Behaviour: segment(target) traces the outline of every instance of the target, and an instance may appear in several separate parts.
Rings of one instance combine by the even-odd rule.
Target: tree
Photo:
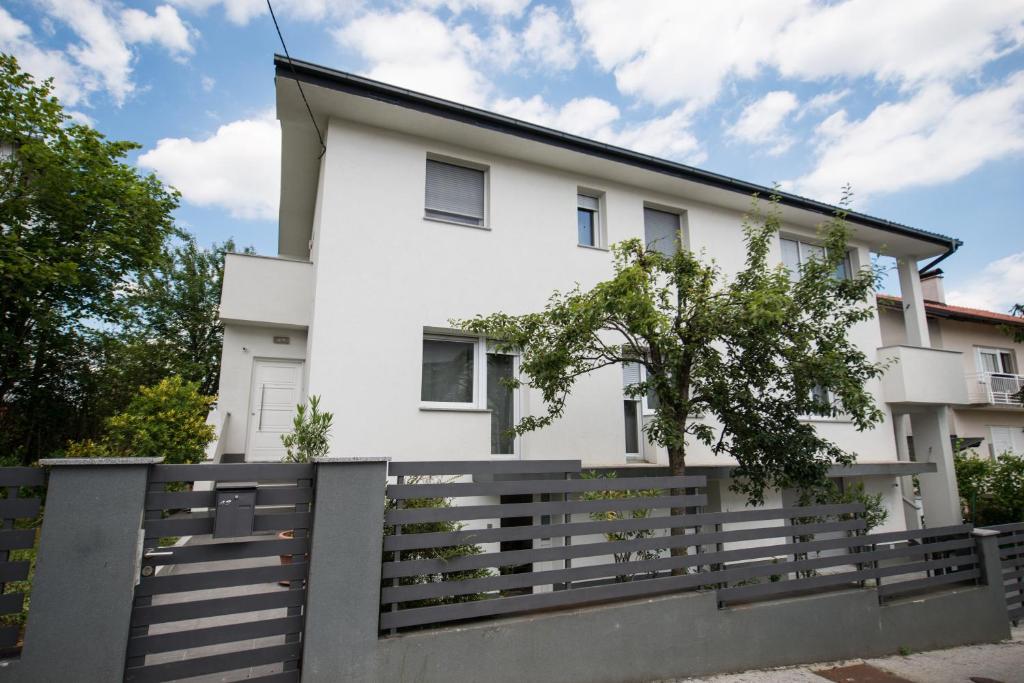
[[[158,265],[165,241],[177,232],[170,217],[178,202],[178,194],[164,187],[154,175],[143,175],[124,158],[139,145],[131,142],[109,140],[91,127],[71,123],[52,91],[52,80],[37,83],[11,56],[0,54],[0,392],[1,448],[21,455],[25,462],[55,445],[53,436],[64,417],[63,406],[85,389],[74,380],[90,367],[96,329],[119,322],[124,314],[126,291]]]
[[[1019,522],[1024,521],[1024,457],[1007,452],[992,458],[981,458],[974,450],[957,450],[954,459],[958,487],[962,500],[962,505],[967,511],[967,520],[978,526]]]
[[[319,410],[320,396],[310,395],[307,404],[296,405],[296,414],[293,420],[293,432],[282,435],[281,440],[286,449],[285,462],[302,463],[313,462],[316,458],[326,456],[329,450],[329,437],[332,427],[333,413]]]
[[[627,388],[633,398],[653,391],[659,407],[644,429],[649,440],[667,449],[672,475],[684,475],[691,439],[738,461],[732,487],[759,505],[768,488],[796,488],[809,493],[827,486],[827,470],[835,463],[850,464],[855,456],[817,433],[804,417],[845,415],[859,430],[869,429],[883,419],[864,383],[881,375],[885,365],[873,362],[847,337],[851,327],[875,315],[869,299],[876,279],[869,267],[843,278],[835,275],[846,257],[848,230],[842,209],[821,229],[825,250],[794,273],[768,263],[770,247],[781,226],[777,197],[772,197],[769,211],[762,213],[756,196],[752,213],[743,223],[747,255],[743,269],[726,279],[713,261],[706,261],[678,244],[673,255],[665,255],[633,238],[613,246],[614,276],[584,292],[578,286],[566,293],[555,292],[543,311],[521,315],[494,314],[450,322],[456,327],[492,338],[503,351],[519,351],[522,377],[509,381],[512,386],[527,385],[541,391],[547,412],[524,417],[513,429],[519,435],[547,426],[562,415],[577,378],[602,368],[636,361],[646,368],[646,380]]]

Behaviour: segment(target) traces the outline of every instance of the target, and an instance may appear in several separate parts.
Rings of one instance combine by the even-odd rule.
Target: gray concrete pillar
[[[999,532],[992,529],[979,528],[972,531],[976,541],[976,550],[980,565],[982,582],[989,588],[988,593],[993,609],[1002,617],[1006,616],[1006,602],[1003,575],[998,538]],[[1009,619],[1005,618],[1002,623],[1006,625],[1006,632],[1003,638],[1010,638]]]
[[[317,461],[317,465],[303,649],[302,681],[371,681],[377,679],[376,666],[380,597],[383,521],[388,458],[325,458]]]
[[[912,258],[902,257],[897,260],[899,278],[906,331],[907,344],[911,346],[930,347],[930,336],[926,318],[922,289],[916,260]]]
[[[41,464],[51,467],[23,652],[15,672],[22,680],[104,682],[122,679],[141,544],[141,526],[149,467],[163,458],[72,458],[40,460]]]
[[[898,477],[901,499],[901,506],[907,529],[920,529],[920,514],[915,505],[915,494],[912,476]],[[906,414],[892,413],[898,461],[909,462],[910,458],[908,442],[908,437],[910,433],[910,419]]]
[[[933,473],[922,473],[919,477],[925,525],[931,528],[962,523],[961,508],[953,460],[953,451],[950,439],[949,418],[949,408],[945,406],[938,407],[910,414],[914,440],[914,450],[917,461],[936,463],[937,471]]]

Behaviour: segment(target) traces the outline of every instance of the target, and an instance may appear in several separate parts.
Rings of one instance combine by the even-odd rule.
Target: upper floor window
[[[645,244],[647,249],[660,252],[667,256],[672,256],[677,253],[681,241],[680,226],[680,214],[644,207],[644,224]]]
[[[485,226],[485,170],[430,159],[426,159],[425,213],[427,217],[475,226]]]
[[[999,374],[1015,374],[1016,368],[1012,352],[1004,349],[984,348],[978,348],[977,352],[978,356],[978,366],[980,372],[994,373]]]
[[[578,244],[582,246],[598,247],[599,223],[600,219],[599,206],[599,198],[584,194],[577,194],[577,216]]]
[[[800,278],[800,268],[811,260],[824,258],[826,251],[823,246],[808,243],[801,241],[785,238],[780,238],[782,261],[789,271],[791,280],[796,283]],[[846,254],[836,269],[834,275],[835,279],[850,279],[852,271],[849,254]]]

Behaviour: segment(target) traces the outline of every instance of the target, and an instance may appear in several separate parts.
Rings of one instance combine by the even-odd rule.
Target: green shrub
[[[69,443],[65,455],[77,457],[163,457],[165,464],[194,464],[204,460],[206,447],[215,437],[214,428],[206,423],[206,418],[216,398],[200,394],[197,383],[184,381],[179,377],[170,377],[152,386],[142,387],[124,411],[109,418],[105,426],[105,434],[97,441],[89,440]]]
[[[300,463],[309,463],[315,458],[326,456],[329,449],[329,437],[333,420],[333,414],[329,412],[320,412],[319,407],[320,396],[309,396],[308,405],[297,405],[291,433],[282,435],[281,440],[286,449],[285,462]]]
[[[661,492],[655,488],[645,490],[609,490],[587,491],[580,496],[580,500],[618,500],[642,497],[657,497]],[[613,521],[627,519],[645,519],[651,516],[651,511],[648,507],[629,510],[609,510],[590,513],[591,520],[600,521]],[[642,561],[660,558],[661,549],[648,549],[613,553],[615,563],[627,563],[633,560]],[[645,528],[643,529],[604,533],[606,540],[610,542],[639,540],[655,536],[655,529]],[[616,479],[616,472],[600,473],[592,471],[582,474],[583,479]],[[616,582],[626,582],[633,578],[632,574],[616,575]]]
[[[983,526],[1024,521],[1024,457],[1010,453],[1005,453],[993,459],[981,458],[974,450],[959,450],[954,457],[954,461],[959,491],[966,520],[972,522],[977,526]]]

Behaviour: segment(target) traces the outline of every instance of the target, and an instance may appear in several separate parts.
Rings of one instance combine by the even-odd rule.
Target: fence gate
[[[199,676],[215,676],[217,680],[299,681],[300,672],[314,471],[313,464],[156,465],[151,468],[143,524],[143,553],[134,600],[125,671],[125,681],[168,681]]]
[[[998,539],[1004,584],[1004,592],[1007,604],[1008,615],[1015,625],[1024,619],[1024,522],[986,527],[1001,532]]]

